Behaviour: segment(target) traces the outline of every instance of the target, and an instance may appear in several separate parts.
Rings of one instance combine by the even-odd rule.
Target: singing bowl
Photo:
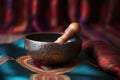
[[[63,34],[59,33],[54,33],[48,32],[50,33],[44,32],[46,33],[41,32],[43,33],[35,33],[29,34],[25,36],[25,48],[28,54],[29,55],[30,55],[33,60],[33,62],[36,62],[41,64],[42,65],[50,66],[53,65],[51,66],[61,65],[65,64],[71,61],[76,58],[79,54],[81,50],[82,41],[81,40],[78,36],[73,37],[67,41],[62,43],[55,43],[54,41]]]

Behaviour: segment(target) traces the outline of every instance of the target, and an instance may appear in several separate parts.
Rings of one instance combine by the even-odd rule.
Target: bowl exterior
[[[31,40],[25,38],[25,48],[29,56],[30,55],[35,63],[36,62],[37,62],[41,64],[42,65],[58,65],[67,63],[71,60],[75,59],[79,54],[81,50],[81,46],[82,44],[81,40],[79,40],[71,42],[67,42],[59,44],[58,43],[50,42],[44,42],[38,41],[40,42]]]

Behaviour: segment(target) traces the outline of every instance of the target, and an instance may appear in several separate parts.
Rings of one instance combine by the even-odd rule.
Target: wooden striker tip
[[[58,38],[55,42],[56,43],[61,43],[65,42],[69,39],[74,36],[79,35],[81,28],[80,30],[80,26],[79,23],[75,22],[73,22],[73,24],[72,22],[64,32],[64,34]]]

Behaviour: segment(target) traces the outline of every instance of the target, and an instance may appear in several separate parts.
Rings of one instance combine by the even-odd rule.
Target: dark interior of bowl
[[[33,34],[27,35],[25,38],[35,41],[48,42],[54,42],[56,40],[58,40],[56,39],[62,35],[61,33],[35,33]],[[71,42],[79,39],[79,37],[78,36],[74,36],[74,37],[67,41],[67,42]]]

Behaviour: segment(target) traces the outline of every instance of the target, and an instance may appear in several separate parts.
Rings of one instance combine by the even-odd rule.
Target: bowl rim
[[[24,36],[24,39],[27,40],[34,42],[41,43],[56,43],[54,42],[49,42],[43,41],[39,41],[27,38],[27,36],[33,35],[36,34],[54,34],[58,35],[56,34],[60,35],[58,34],[62,35],[64,33],[60,32],[31,32],[33,33],[29,33]],[[70,43],[78,41],[82,42],[81,38],[78,40],[77,40],[70,42],[62,42],[65,43]],[[56,44],[58,44],[57,42]],[[59,44],[60,44],[60,43],[59,42]],[[61,42],[61,44],[62,44],[62,43]]]

